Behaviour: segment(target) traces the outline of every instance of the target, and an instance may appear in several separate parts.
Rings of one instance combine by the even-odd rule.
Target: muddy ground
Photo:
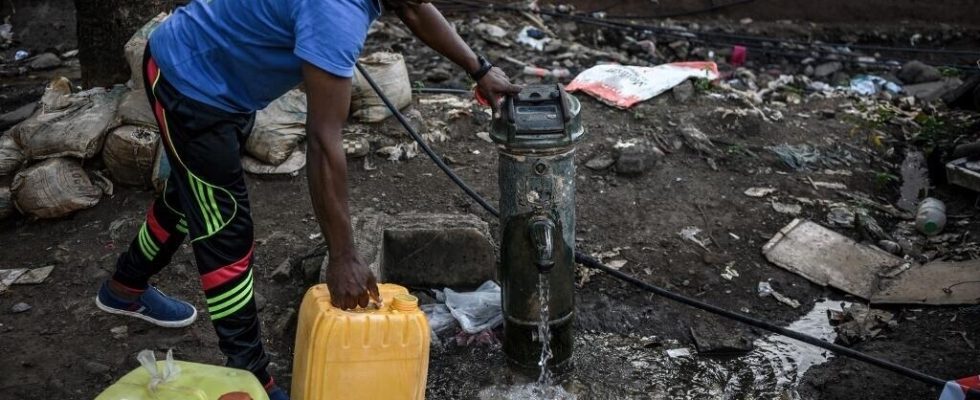
[[[884,202],[896,201],[894,185],[880,180],[888,168],[878,161],[853,123],[839,115],[824,117],[820,110],[833,110],[850,99],[815,99],[784,109],[785,120],[770,123],[757,117],[725,118],[714,109],[738,104],[699,92],[688,102],[677,101],[668,93],[628,111],[615,110],[581,94],[587,135],[577,151],[578,248],[594,254],[620,247],[625,271],[680,293],[786,326],[824,299],[857,301],[836,290],[824,289],[768,263],[761,254],[762,244],[796,216],[776,213],[767,199],[749,198],[742,193],[749,187],[774,187],[782,201],[795,197],[847,201],[836,190],[816,189],[807,180],[839,182]],[[21,217],[0,223],[0,268],[57,266],[47,282],[36,286],[15,286],[0,299],[0,399],[89,399],[137,365],[135,355],[140,349],[173,349],[179,359],[212,363],[223,362],[207,317],[187,329],[167,330],[99,312],[92,301],[99,284],[111,274],[115,258],[133,236],[153,196],[152,192],[117,187],[116,193],[93,208],[63,219],[34,221]],[[637,290],[599,273],[582,283],[577,296],[578,370],[560,381],[581,399],[632,398],[669,398],[654,385],[644,386],[643,367],[629,361],[632,354],[661,354],[665,348],[692,347],[691,329],[753,339],[765,334]],[[256,229],[256,288],[266,345],[275,360],[271,371],[288,387],[295,321],[282,318],[316,279],[317,257],[306,260],[285,283],[270,280],[271,270],[285,260],[308,254],[319,242],[310,236],[318,232],[308,196],[305,173],[295,177],[249,177]],[[898,315],[899,325],[872,341],[854,348],[946,379],[979,373],[977,342],[980,329],[980,307],[888,307]],[[497,223],[464,195],[423,156],[393,163],[371,154],[368,171],[362,158],[350,162],[351,207],[356,211],[371,209],[387,213],[414,211],[472,213],[488,221],[494,231]],[[836,358],[809,371],[797,388],[802,398],[817,400],[870,398],[936,399],[937,389],[858,362]],[[460,347],[451,343],[433,348],[428,384],[428,399],[471,399],[489,385],[521,381],[520,376],[503,368],[502,354],[497,346]],[[640,177],[627,177],[583,167],[588,159],[611,152],[615,142],[639,137],[677,140],[680,127],[696,125],[713,139],[719,151],[715,168],[700,154],[685,145],[665,156],[655,168]],[[466,116],[447,122],[448,141],[434,144],[463,178],[492,201],[496,200],[495,149],[474,134],[488,129],[485,118]],[[824,150],[849,151],[851,162],[825,169],[853,171],[851,176],[793,171],[763,147],[783,143],[808,143]],[[188,245],[153,282],[166,292],[205,306]],[[956,217],[950,229],[978,236],[976,194],[940,185],[935,191]],[[803,304],[798,310],[756,294],[759,281],[770,281],[776,289]],[[705,250],[677,235],[686,226],[700,226],[713,241]],[[824,206],[802,204],[801,217],[825,222],[828,210]],[[426,120],[446,120],[444,108],[416,105]],[[42,76],[18,83],[40,95]],[[728,281],[720,274],[730,264],[740,276]],[[24,301],[33,309],[13,315],[11,306]],[[689,371],[678,371],[675,386],[682,386]],[[400,133],[393,124],[385,132],[396,138]],[[741,393],[722,398],[763,398]],[[413,69],[413,79],[425,80],[425,73]],[[115,335],[109,329],[125,326],[125,334]],[[858,240],[855,230],[839,230]],[[71,66],[61,73],[78,73]],[[616,385],[631,391],[609,390]]]

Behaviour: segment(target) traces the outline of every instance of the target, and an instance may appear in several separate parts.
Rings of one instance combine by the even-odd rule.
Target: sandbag
[[[4,220],[14,214],[15,208],[11,197],[11,193],[9,188],[5,187],[0,187],[0,220]]]
[[[245,146],[247,152],[253,157],[266,164],[277,165],[281,164],[289,158],[306,135],[305,127],[307,111],[306,96],[302,91],[293,89],[271,103],[264,109],[257,112],[254,126]]]
[[[169,15],[163,11],[134,33],[125,45],[125,56],[130,67],[131,73],[131,79],[126,85],[134,90],[142,90],[144,86],[143,77],[143,59],[146,44],[149,38],[150,33],[164,21]]]
[[[112,130],[107,136],[102,155],[105,164],[115,182],[125,185],[144,187],[152,186],[154,164],[157,159],[160,136],[156,131],[139,126],[124,125]]]
[[[241,158],[244,171],[254,174],[265,175],[278,175],[282,174],[291,175],[296,173],[306,166],[306,148],[305,144],[300,144],[290,155],[287,160],[278,165],[273,165],[265,164],[258,160],[247,155]]]
[[[76,211],[95,206],[99,201],[102,195],[102,191],[92,183],[78,161],[67,158],[52,158],[44,161],[23,170],[16,175],[10,188],[17,209],[24,214],[40,218],[55,218],[64,216]]]
[[[11,134],[6,134],[1,136],[0,137],[0,177],[14,173],[23,165],[26,159],[26,156],[16,142]]]
[[[151,109],[145,90],[132,90],[127,92],[123,95],[119,105],[117,113],[120,123],[127,125],[135,125],[147,127],[156,130],[158,126],[154,115]]]
[[[393,104],[400,109],[411,104],[412,98],[411,83],[403,56],[396,53],[379,52],[363,57],[359,61]],[[352,91],[351,107],[354,117],[364,122],[379,122],[389,117],[391,113],[361,74],[355,69]]]
[[[10,132],[29,159],[44,159],[68,156],[85,159],[94,157],[102,149],[106,132],[110,126],[116,126],[116,112],[120,98],[124,91],[123,87],[117,87],[110,91],[100,88],[95,88],[82,92],[59,97],[68,101],[68,105],[60,109],[52,109],[44,104],[42,108],[31,117],[12,128]]]

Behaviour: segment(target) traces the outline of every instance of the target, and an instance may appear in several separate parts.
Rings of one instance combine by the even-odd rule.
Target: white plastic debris
[[[717,65],[713,62],[681,62],[649,67],[645,67],[607,64],[594,66],[579,74],[567,87],[568,91],[583,91],[605,103],[623,109],[631,107],[636,104],[654,97],[674,87],[691,78],[701,78],[715,81],[719,76]]]
[[[666,354],[671,358],[687,357],[691,356],[690,348],[678,348],[676,349],[667,349]]]
[[[544,32],[536,28],[529,26],[525,26],[519,33],[516,41],[532,48],[538,51],[543,51],[546,44],[551,41],[551,38],[547,37]]]
[[[497,327],[504,321],[501,308],[501,293],[500,288],[494,281],[488,281],[472,292],[457,292],[448,288],[444,290],[445,300],[445,305],[464,331],[470,334],[474,334]]]
[[[801,306],[799,302],[784,295],[774,290],[769,282],[759,282],[758,287],[758,295],[761,297],[773,297],[778,301],[795,309]]]
[[[745,189],[744,194],[749,197],[758,198],[767,196],[777,191],[777,189],[773,188],[752,187],[754,188]]]

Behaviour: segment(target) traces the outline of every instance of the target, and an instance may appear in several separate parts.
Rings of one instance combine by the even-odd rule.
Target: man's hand
[[[430,47],[462,67],[466,73],[472,73],[481,67],[479,59],[475,53],[471,50],[435,6],[424,1],[420,4],[410,3],[403,0],[386,0],[388,5],[415,35]],[[521,87],[511,84],[505,73],[501,69],[494,67],[478,81],[478,94],[490,104],[496,116],[499,107],[499,103],[504,95],[512,95],[520,92]]]
[[[349,110],[351,87],[350,79],[335,76],[310,64],[304,64],[303,71],[308,103],[307,126],[308,140],[307,163],[308,179],[313,207],[330,252],[326,279],[333,305],[343,309],[351,309],[359,306],[366,307],[370,296],[379,297],[376,279],[359,258],[353,244],[348,198],[346,155],[342,145],[342,129]]]
[[[499,107],[503,97],[507,95],[517,95],[522,89],[522,87],[511,83],[506,74],[499,67],[493,67],[486,75],[482,77],[478,83],[477,90],[482,97],[488,101],[493,111],[494,118],[499,114]]]
[[[330,294],[332,305],[345,310],[359,307],[367,307],[371,298],[380,304],[382,300],[380,295],[375,276],[356,254],[352,256],[340,257],[335,260],[332,256],[329,261],[326,273],[326,281]]]

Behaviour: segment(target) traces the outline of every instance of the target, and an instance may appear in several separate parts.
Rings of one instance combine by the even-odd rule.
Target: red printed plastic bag
[[[719,78],[717,66],[714,62],[681,62],[649,67],[614,65],[598,65],[580,73],[567,87],[567,91],[582,91],[610,105],[624,109],[629,108],[637,103],[650,99],[674,87],[691,78],[702,78],[710,80],[715,80]]]

